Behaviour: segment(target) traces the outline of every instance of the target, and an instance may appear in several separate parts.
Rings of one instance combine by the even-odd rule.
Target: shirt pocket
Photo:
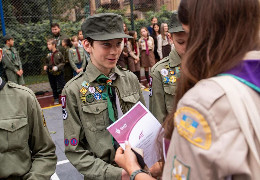
[[[101,102],[92,104],[87,104],[83,106],[83,114],[84,118],[83,123],[89,130],[94,132],[97,131],[101,131],[105,129],[109,124],[109,119],[107,107],[107,102],[105,101]]]
[[[131,109],[140,99],[140,95],[139,93],[135,93],[133,94],[132,94],[125,96],[122,97],[123,104],[122,107],[124,112],[122,113],[125,113]]]
[[[7,151],[13,151],[19,149],[24,149],[24,147],[28,146],[29,130],[28,121],[26,117],[16,117],[12,118],[3,120],[0,120],[0,150]]]
[[[171,111],[173,107],[174,99],[176,91],[176,85],[172,85],[166,84],[168,85],[164,85],[165,97],[165,102],[168,113],[171,112]]]

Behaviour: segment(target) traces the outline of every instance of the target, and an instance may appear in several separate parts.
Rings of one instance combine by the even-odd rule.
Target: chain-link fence
[[[18,50],[22,61],[26,86],[27,85],[35,91],[50,89],[47,76],[43,69],[43,63],[48,53],[46,42],[47,37],[52,36],[50,24],[54,22],[58,23],[60,26],[61,32],[71,37],[77,34],[84,19],[90,15],[103,12],[113,12],[122,15],[126,24],[129,29],[133,29],[139,32],[139,29],[144,26],[149,26],[151,17],[156,16],[159,23],[168,22],[171,14],[171,11],[177,9],[180,0],[65,0],[12,0],[0,0],[2,1],[5,26],[1,25],[1,33],[5,30],[7,34],[10,34],[14,37],[15,43],[14,47]],[[3,48],[4,44],[2,40],[0,46]],[[1,38],[3,37],[3,32]]]

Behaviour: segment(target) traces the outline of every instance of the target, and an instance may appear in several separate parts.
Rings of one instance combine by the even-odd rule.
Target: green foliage
[[[19,23],[9,24],[6,28],[6,32],[14,37],[15,42],[14,46],[19,52],[23,65],[25,76],[32,75],[41,74],[44,60],[48,52],[47,45],[47,41],[46,43],[47,38],[51,36],[50,24],[48,20],[36,23],[32,23],[18,24]],[[76,35],[81,26],[81,22],[59,22],[61,30],[61,32],[71,37],[74,35]],[[4,45],[3,40],[0,46],[3,47]],[[0,38],[2,39],[2,34]]]

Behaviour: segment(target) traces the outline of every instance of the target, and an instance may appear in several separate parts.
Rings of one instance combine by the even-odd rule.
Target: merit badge
[[[102,96],[101,95],[100,93],[96,92],[94,93],[94,97],[96,100],[100,100]]]
[[[175,76],[171,76],[170,78],[170,82],[173,83],[177,82],[176,81],[176,77]]]
[[[168,70],[164,69],[161,70],[161,75],[166,76],[168,75]]]
[[[190,171],[190,167],[186,165],[177,159],[175,155],[173,162],[173,166],[171,174],[171,179],[174,180],[188,180],[189,178]]]
[[[169,77],[164,77],[163,80],[164,83],[167,84],[169,83]]]
[[[168,69],[170,68],[169,65],[165,65],[165,68]]]
[[[63,120],[66,120],[68,116],[68,114],[65,108],[62,108]]]
[[[88,103],[92,103],[94,101],[94,97],[93,94],[89,94],[86,96],[86,100]]]
[[[102,93],[103,89],[104,91],[104,86],[100,85],[96,87],[96,90],[100,93]]]
[[[192,108],[188,107],[183,107],[179,109],[176,111],[174,119],[177,127],[177,132],[187,140],[194,145],[201,148],[206,150],[210,148],[211,144],[212,134],[211,136],[211,131],[210,127],[205,119],[202,114],[201,114],[196,110]]]
[[[85,88],[88,88],[89,87],[89,83],[85,81],[84,82],[83,81],[81,85]]]
[[[176,72],[172,69],[169,71],[171,75],[174,75],[175,73]]]
[[[175,67],[176,73],[179,73],[180,71],[180,67]]]
[[[88,91],[86,88],[82,87],[80,90],[81,94],[85,95]]]
[[[90,87],[88,88],[90,93],[95,93],[95,88],[94,87]]]
[[[76,138],[72,138],[70,142],[72,146],[76,146],[77,144],[77,139]]]
[[[108,79],[106,82],[107,85],[112,85],[112,80]]]
[[[66,108],[66,94],[65,96],[61,96],[61,98],[62,108]]]
[[[66,139],[64,141],[65,146],[68,146],[69,145],[69,141],[70,140]]]
[[[83,103],[86,103],[86,96],[84,95],[82,95],[80,99],[81,99]]]

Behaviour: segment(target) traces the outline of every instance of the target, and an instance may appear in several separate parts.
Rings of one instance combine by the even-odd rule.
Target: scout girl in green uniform
[[[122,50],[121,46],[122,38],[132,38],[124,33],[122,17],[118,15],[110,13],[105,14],[99,14],[88,17],[82,25],[82,29],[85,40],[82,43],[86,51],[90,54],[91,60],[88,65],[85,72],[81,73],[66,84],[62,94],[62,102],[64,125],[64,133],[65,153],[68,159],[85,178],[89,180],[113,180],[130,179],[124,170],[118,167],[114,161],[115,151],[118,147],[116,142],[106,129],[110,124],[117,120],[117,110],[121,109],[124,114],[140,100],[144,105],[144,101],[137,77],[131,72],[115,67]],[[116,106],[116,97],[119,101],[120,107]]]
[[[73,76],[75,76],[84,70],[86,66],[86,56],[85,56],[83,47],[79,47],[78,45],[79,43],[78,38],[77,36],[73,36],[71,39],[73,46],[73,47],[69,49],[69,58],[70,64],[74,71],[73,72]]]
[[[23,70],[22,65],[18,51],[13,47],[14,45],[14,38],[10,35],[6,34],[8,35],[4,36],[5,47],[3,49],[3,59],[2,61],[8,81],[11,81],[18,84],[23,85],[25,84],[23,76]]]
[[[27,88],[11,82],[5,83],[0,76],[0,143],[0,179],[9,180],[27,179],[48,180],[55,171],[57,159],[55,152],[55,146],[50,136],[39,104],[33,92]]]
[[[180,71],[181,57],[184,55],[186,47],[188,35],[189,34],[185,33],[180,22],[178,21],[177,12],[175,11],[171,17],[171,21],[169,31],[172,35],[172,39],[175,47],[171,52],[169,56],[160,61],[154,65],[151,71],[150,90],[149,109],[152,113],[158,120],[158,121],[162,123],[167,115],[172,111],[173,107],[173,103],[175,95],[177,80],[180,76]]]

